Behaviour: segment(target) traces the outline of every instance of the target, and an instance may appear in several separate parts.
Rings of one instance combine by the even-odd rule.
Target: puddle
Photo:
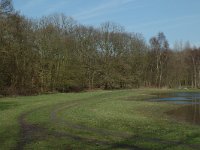
[[[183,106],[177,109],[167,112],[167,114],[171,116],[177,120],[185,121],[186,122],[191,122],[189,123],[200,125],[200,93],[195,93],[187,92],[189,93],[183,92],[179,93],[172,93],[164,94],[158,93],[160,94],[154,94],[158,97],[150,100],[151,101],[164,102],[168,102],[180,105],[184,105]]]
[[[193,92],[188,93],[184,92],[186,93],[180,92],[182,93],[169,93],[165,94],[167,93],[160,94],[162,93],[156,94],[154,94],[158,97],[150,100],[152,101],[163,101],[167,102],[165,101],[171,102],[177,104],[200,104],[200,93],[191,93]]]

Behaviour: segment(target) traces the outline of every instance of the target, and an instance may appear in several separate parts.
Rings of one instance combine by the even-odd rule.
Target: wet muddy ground
[[[168,102],[180,105],[182,105],[183,106],[179,108],[165,113],[178,120],[180,120],[186,122],[191,122],[189,123],[200,125],[200,93],[183,93],[185,92],[181,93],[156,94],[157,98],[153,99],[152,101],[164,102]]]
[[[184,106],[175,110],[173,110],[166,113],[171,116],[176,118],[177,120],[181,120],[187,122],[189,122],[193,124],[197,124],[200,125],[200,107],[199,103],[198,105],[194,105],[194,104],[192,105]]]

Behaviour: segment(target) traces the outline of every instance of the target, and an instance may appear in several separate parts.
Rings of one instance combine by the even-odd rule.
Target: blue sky
[[[125,27],[126,31],[133,32],[142,33],[146,40],[148,41],[150,37],[154,36],[156,34],[161,31],[164,32],[171,46],[173,46],[174,42],[179,40],[185,41],[189,40],[193,44],[200,46],[200,0],[13,0],[14,5],[15,9],[19,11],[24,15],[33,18],[39,18],[43,16],[55,13],[63,13],[68,16],[72,17],[79,22],[86,25],[92,25],[97,26],[104,22],[109,21],[117,23]]]

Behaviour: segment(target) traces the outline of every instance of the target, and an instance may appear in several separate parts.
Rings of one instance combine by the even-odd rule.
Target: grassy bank
[[[99,91],[92,92],[42,95],[38,96],[8,98],[0,98],[0,149],[54,149],[139,149],[199,149],[200,139],[200,130],[199,126],[192,125],[188,123],[177,121],[167,115],[166,112],[182,106],[168,103],[150,102],[145,100],[154,96],[153,93],[164,92],[174,92],[175,90],[140,89],[136,90]]]

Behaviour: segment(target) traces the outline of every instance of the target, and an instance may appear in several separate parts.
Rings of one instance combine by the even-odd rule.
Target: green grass
[[[199,126],[192,125],[188,123],[176,121],[164,113],[182,106],[168,103],[153,102],[145,101],[145,99],[152,98],[154,93],[174,92],[178,90],[173,90],[141,89],[136,90],[97,91],[92,92],[61,94],[55,94],[35,96],[26,97],[0,98],[0,149],[2,150],[22,148],[27,149],[81,149],[131,149],[135,148],[146,149],[172,149],[176,150],[183,149],[199,149],[198,147],[200,143],[200,130]]]

